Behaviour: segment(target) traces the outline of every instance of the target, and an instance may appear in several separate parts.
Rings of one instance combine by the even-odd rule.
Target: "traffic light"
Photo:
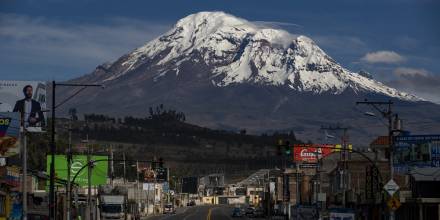
[[[284,141],[280,139],[279,138],[277,147],[278,155],[282,155],[281,150],[282,148],[284,152],[284,155],[290,156],[292,153],[292,149],[290,145],[290,142],[288,141]]]
[[[284,150],[285,148],[285,153],[287,156],[291,155],[292,152],[291,151],[290,142],[289,141],[285,141]]]
[[[283,144],[283,140],[281,139],[279,139],[277,145],[277,155],[280,156],[282,155],[281,148]]]

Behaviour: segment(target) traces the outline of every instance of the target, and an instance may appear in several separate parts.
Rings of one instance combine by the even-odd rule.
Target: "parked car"
[[[186,206],[195,206],[196,204],[194,200],[192,200],[186,204],[188,205]]]
[[[259,208],[258,208],[254,210],[254,213],[252,217],[258,218],[265,217],[264,212],[264,210]]]
[[[245,214],[247,217],[253,217],[254,216],[255,208],[253,207],[248,207],[247,209],[246,207]]]
[[[232,217],[243,217],[243,214],[241,209],[237,207],[233,209],[232,213]]]
[[[30,214],[26,215],[29,217],[26,219],[31,220],[49,220],[49,216],[41,214]]]
[[[164,206],[164,208],[163,213],[166,214],[175,214],[176,212],[176,211],[173,204],[168,204]]]

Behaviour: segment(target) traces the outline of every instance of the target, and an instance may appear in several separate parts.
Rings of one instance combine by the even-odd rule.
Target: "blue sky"
[[[169,0],[153,1],[121,1],[109,0],[103,1],[81,0],[70,1],[64,0],[21,0],[0,0],[0,79],[65,80],[89,73],[98,65],[108,61],[112,61],[166,31],[179,19],[193,13],[203,11],[223,11],[248,20],[262,22],[285,29],[293,33],[306,35],[314,39],[321,48],[345,67],[353,71],[365,70],[373,74],[375,78],[397,88],[440,103],[440,16],[440,2],[435,0],[373,0],[307,1],[297,0],[275,1],[243,0],[213,1],[209,0],[199,1]]]

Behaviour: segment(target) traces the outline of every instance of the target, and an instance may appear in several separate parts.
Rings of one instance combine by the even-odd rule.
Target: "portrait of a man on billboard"
[[[25,127],[39,127],[43,125],[44,123],[44,115],[42,111],[41,104],[37,101],[32,98],[33,96],[33,88],[31,85],[27,85],[23,87],[23,92],[24,98],[16,102],[13,111],[16,112],[20,112],[21,116],[22,124]]]
[[[46,103],[46,83],[41,81],[24,81],[4,80],[0,80],[0,112],[17,112],[20,118],[20,127],[25,128],[29,132],[42,132],[46,123],[45,119]]]

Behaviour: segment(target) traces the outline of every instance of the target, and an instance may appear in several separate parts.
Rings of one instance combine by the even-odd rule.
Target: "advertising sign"
[[[155,189],[155,183],[143,183],[143,190],[146,191],[150,191]]]
[[[20,170],[19,168],[15,166],[10,166],[12,167],[6,167],[6,173],[4,177],[2,177],[4,183],[8,184],[8,185],[16,187],[20,186]]]
[[[149,182],[155,182],[156,174],[154,170],[149,167],[147,168],[146,168],[142,170],[144,177],[144,181]]]
[[[108,171],[108,161],[99,161],[100,160],[106,160],[109,158],[106,156],[94,156],[90,156],[93,161],[98,161],[94,163],[92,170],[91,181],[91,185],[94,186],[103,185],[107,183]],[[87,167],[81,170],[79,170],[87,164],[87,155],[73,155],[71,167],[71,180],[80,171],[79,173],[75,180],[75,184],[77,184],[80,186],[88,186],[88,171]],[[55,155],[55,175],[57,178],[67,180],[67,159],[65,155]],[[47,157],[47,172],[50,173],[50,167],[51,157],[49,154]]]
[[[405,173],[408,171],[408,167],[412,166],[417,167],[440,167],[440,135],[411,135],[407,136],[399,136],[395,137],[394,142],[394,158],[395,169],[397,173]]]
[[[164,182],[163,185],[163,191],[166,193],[168,193],[170,189],[169,184],[168,182]]]
[[[333,147],[335,147],[334,152],[340,152],[343,146],[341,145],[343,144],[337,144]],[[349,145],[346,145],[350,153],[351,151],[352,153],[353,145],[351,144],[347,144]]]
[[[309,163],[315,163],[320,159],[327,156],[333,152],[333,145],[322,145],[312,144],[314,145],[308,144],[296,144],[298,145],[294,145],[294,161],[304,162]]]
[[[154,177],[156,177],[156,181],[161,182],[168,181],[168,169],[163,167],[156,167],[155,172],[156,176]]]
[[[20,124],[19,114],[15,112],[0,112],[0,157],[7,157],[15,155],[19,153],[19,141],[20,127],[19,122]]]
[[[45,125],[45,116],[43,112],[46,108],[46,83],[41,81],[0,81],[0,112],[19,112],[20,117],[21,121],[21,126],[33,128],[29,131],[41,131],[41,127]]]

